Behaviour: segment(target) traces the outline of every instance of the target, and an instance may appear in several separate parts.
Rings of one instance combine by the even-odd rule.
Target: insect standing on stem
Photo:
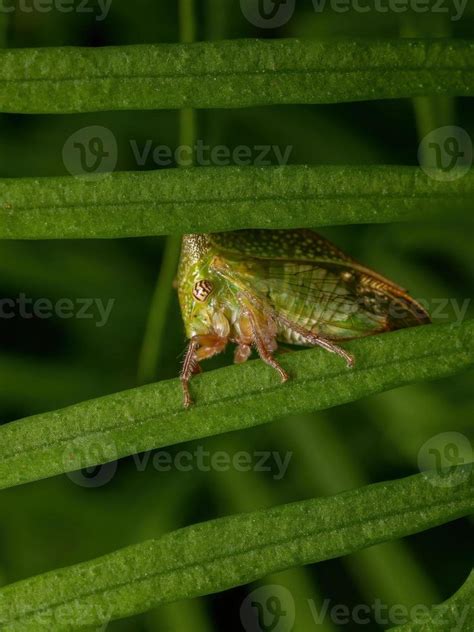
[[[192,404],[189,386],[191,376],[201,371],[199,362],[223,351],[229,342],[236,344],[234,359],[236,363],[246,362],[254,347],[262,360],[277,370],[283,383],[290,377],[274,356],[279,342],[303,346],[319,346],[340,356],[350,368],[354,363],[354,358],[335,342],[428,323],[430,319],[425,310],[400,287],[358,263],[311,229],[292,230],[247,230],[210,234],[189,234],[184,236],[177,282],[181,310],[189,343],[181,373],[185,408]]]

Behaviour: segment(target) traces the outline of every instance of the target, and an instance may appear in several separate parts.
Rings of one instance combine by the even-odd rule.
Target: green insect
[[[342,357],[350,368],[354,363],[353,357],[335,343],[341,341],[427,323],[431,321],[425,310],[400,287],[358,263],[321,236],[308,229],[293,230],[248,230],[210,234],[190,234],[183,237],[182,250],[177,282],[181,310],[189,343],[181,373],[185,408],[192,404],[189,385],[192,375],[201,371],[199,362],[223,351],[229,342],[236,344],[234,359],[236,363],[246,362],[254,347],[262,360],[277,370],[283,383],[290,377],[274,356],[279,343],[306,346],[319,346]]]

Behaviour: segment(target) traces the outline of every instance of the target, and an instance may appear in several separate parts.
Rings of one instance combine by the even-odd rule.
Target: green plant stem
[[[123,109],[248,107],[256,105],[336,102],[423,96],[469,96],[474,94],[474,43],[470,40],[405,39],[370,40],[299,40],[295,39],[255,40],[251,39],[189,44],[166,44],[95,48],[48,48],[0,50],[0,111],[23,113],[63,113]]]
[[[151,383],[156,379],[157,369],[162,353],[166,328],[169,316],[169,309],[172,297],[173,285],[181,247],[181,237],[171,236],[166,238],[164,249],[163,258],[148,314],[143,341],[140,351],[137,382],[141,384]]]
[[[378,543],[403,537],[456,519],[474,511],[473,469],[463,465],[452,471],[445,480],[449,486],[436,486],[423,474],[407,478],[373,485],[327,498],[309,500],[246,514],[227,517],[175,531],[159,539],[144,542],[91,561],[54,571],[0,589],[0,619],[6,632],[37,629],[38,620],[50,630],[60,630],[66,620],[69,627],[92,625],[142,612],[161,604],[212,593],[254,581],[268,574],[301,565],[341,556]]]
[[[141,172],[117,173],[98,181],[67,177],[34,179],[0,179],[0,239],[48,239],[133,237],[194,232],[215,232],[245,228],[272,228],[307,227],[353,223],[378,223],[396,221],[453,219],[458,216],[472,223],[472,201],[474,193],[474,169],[455,181],[445,182],[430,178],[420,168],[387,166],[356,167],[295,165],[283,167],[208,167]]]
[[[180,380],[165,381],[93,400],[64,409],[13,422],[0,427],[0,489],[114,460],[123,456],[234,430],[248,428],[274,420],[288,414],[320,410],[414,382],[435,379],[455,374],[474,365],[474,320],[460,325],[434,325],[410,329],[354,341],[346,345],[358,359],[355,369],[349,370],[339,358],[320,349],[306,350],[284,356],[282,363],[293,378],[285,385],[281,385],[276,372],[257,360],[200,375],[193,380],[192,391],[198,403],[189,410],[183,409]]]
[[[180,39],[181,43],[193,43],[196,39],[197,28],[195,15],[196,13],[195,0],[179,0],[179,11],[180,33]]]
[[[206,13],[206,29],[205,38],[207,41],[220,40],[224,39],[227,35],[230,24],[230,16],[229,7],[224,4],[221,0],[205,0],[204,9]]]
[[[156,378],[158,365],[161,358],[173,288],[173,281],[175,277],[181,248],[181,236],[171,236],[166,239],[164,250],[163,260],[158,277],[149,311],[139,358],[138,377],[138,384],[150,383]],[[180,0],[180,28],[181,42],[190,43],[194,41],[196,36],[196,28],[194,0]],[[191,109],[184,109],[179,111],[180,121],[179,131],[180,137],[179,146],[194,147],[197,135],[197,126],[195,112]],[[191,151],[191,161],[195,162]]]

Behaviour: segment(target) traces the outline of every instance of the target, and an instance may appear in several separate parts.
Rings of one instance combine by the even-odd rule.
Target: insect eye
[[[204,302],[209,296],[212,292],[214,288],[213,289],[213,285],[210,281],[204,280],[200,280],[194,285],[193,292],[193,296],[196,300],[200,302]]]

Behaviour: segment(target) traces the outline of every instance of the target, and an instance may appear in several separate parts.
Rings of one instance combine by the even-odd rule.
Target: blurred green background
[[[152,456],[122,459],[117,464],[82,474],[57,477],[0,493],[0,582],[7,583],[90,558],[188,524],[218,516],[319,495],[327,495],[372,482],[401,477],[418,471],[418,454],[424,445],[442,432],[459,432],[473,445],[473,372],[437,383],[408,387],[308,417],[287,419],[263,427],[171,448],[170,455],[201,448],[207,452],[272,451],[292,454],[287,473],[278,481],[276,463],[270,472],[202,471],[157,471]],[[166,240],[152,238],[115,241],[1,242],[0,296],[16,298],[22,293],[33,299],[89,298],[115,301],[107,326],[97,328],[95,319],[26,318],[0,319],[0,420],[5,422],[135,386],[142,343]],[[197,137],[210,145],[273,145],[293,147],[289,163],[330,164],[416,164],[420,138],[432,129],[451,124],[460,125],[474,138],[474,100],[408,100],[307,107],[303,106],[197,112]],[[316,629],[307,600],[352,606],[381,600],[385,604],[436,603],[452,594],[465,579],[474,562],[472,522],[461,520],[399,542],[378,547],[344,558],[281,574],[261,583],[286,585],[296,602],[296,630],[348,630],[360,628],[355,622],[339,627],[327,619]],[[448,220],[442,225],[401,224],[324,229],[323,233],[360,260],[409,288],[415,298],[450,299],[460,305],[473,295],[474,257],[471,233]],[[62,148],[70,135],[84,127],[98,124],[111,130],[118,141],[118,170],[155,169],[152,159],[139,168],[130,143],[176,146],[180,143],[180,113],[162,111],[50,116],[0,115],[0,177],[69,175],[62,160]],[[107,18],[98,22],[94,13],[19,11],[0,16],[0,43],[11,48],[68,45],[95,46],[180,41],[178,2],[113,0]],[[294,17],[285,25],[275,30],[257,28],[246,20],[237,0],[202,0],[197,2],[198,39],[249,37],[382,37],[447,35],[473,37],[474,13],[468,6],[462,19],[454,22],[441,15],[356,14],[314,13],[311,1],[299,1]],[[238,609],[253,585],[185,604],[166,607],[131,620],[111,623],[107,630],[170,631],[243,630]],[[178,374],[185,340],[174,289],[171,293],[156,379],[172,378]],[[434,321],[456,320],[452,306]],[[206,364],[208,369],[229,361],[228,356]],[[166,305],[166,293],[158,300],[158,311]],[[367,630],[383,629],[374,622],[363,626]],[[471,303],[465,317],[474,313]]]

